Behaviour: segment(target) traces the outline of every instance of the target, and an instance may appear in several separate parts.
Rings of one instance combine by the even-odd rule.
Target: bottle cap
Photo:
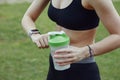
[[[47,33],[51,36],[49,36],[49,41],[48,41],[50,46],[56,47],[68,45],[70,41],[68,36],[62,31],[58,32],[51,32]]]

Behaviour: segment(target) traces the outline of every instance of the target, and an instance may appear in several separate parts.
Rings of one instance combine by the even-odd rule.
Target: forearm
[[[27,16],[24,16],[22,20],[22,26],[23,28],[26,32],[27,34],[30,30],[35,29],[36,29],[35,24],[31,18]]]
[[[36,29],[35,24],[35,22],[40,15],[47,5],[49,1],[50,0],[34,0],[27,10],[23,17],[22,21],[22,25],[24,29],[27,33],[31,30],[34,29]]]
[[[91,45],[90,45],[94,52],[93,53],[94,57],[95,56],[99,55],[104,54],[111,51],[120,47],[120,35],[114,34],[113,34],[109,36],[104,39],[103,40]]]

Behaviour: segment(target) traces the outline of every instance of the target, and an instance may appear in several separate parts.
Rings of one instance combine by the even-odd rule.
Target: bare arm
[[[50,1],[48,0],[34,0],[33,2],[28,9],[23,17],[22,21],[22,25],[24,29],[27,33],[29,36],[29,32],[34,29],[36,29],[35,22],[38,17],[44,9],[48,3]],[[30,36],[33,42],[40,48],[47,48],[48,46],[48,36],[50,35],[46,34],[35,34],[37,33],[33,34]]]
[[[22,25],[26,32],[28,33],[30,30],[35,29],[36,29],[35,24],[34,23],[43,10],[46,6],[48,4],[49,0],[34,0],[28,9],[23,17],[22,21]]]
[[[113,5],[111,0],[89,0],[89,2],[96,11],[99,17],[106,28],[110,34],[110,35],[101,41],[98,42],[90,46],[94,49],[95,52],[94,55],[98,55],[103,54],[112,50],[120,47],[120,18],[118,14]]]

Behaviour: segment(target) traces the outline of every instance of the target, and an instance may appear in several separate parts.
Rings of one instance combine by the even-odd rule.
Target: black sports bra
[[[81,3],[82,0],[73,0],[73,1],[68,7],[61,9],[56,8],[52,5],[52,1],[50,1],[50,4],[48,10],[48,14],[49,18],[55,22],[57,22],[55,23],[65,28],[72,30],[87,30],[92,29],[97,27],[99,23],[99,18],[94,10],[88,10],[83,7]]]

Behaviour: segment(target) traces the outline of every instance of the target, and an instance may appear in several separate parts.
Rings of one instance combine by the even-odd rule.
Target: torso
[[[95,25],[95,28],[93,28],[86,30],[74,30],[68,29],[63,26],[57,24],[57,27],[64,31],[70,38],[70,45],[78,47],[80,47],[88,45],[94,43],[94,39],[97,25],[96,27]],[[55,7],[57,9],[64,9],[68,7],[72,2],[74,0],[52,0],[52,4],[54,8]],[[83,7],[89,10],[94,9],[89,5],[88,4],[86,1],[87,0],[82,0],[82,3]]]
[[[81,47],[91,44],[93,44],[95,40],[94,41],[95,37],[96,29],[87,30],[83,31],[79,31],[71,30],[64,28],[58,25],[56,26],[61,28],[59,29],[62,30],[70,37],[70,45],[72,46]]]

